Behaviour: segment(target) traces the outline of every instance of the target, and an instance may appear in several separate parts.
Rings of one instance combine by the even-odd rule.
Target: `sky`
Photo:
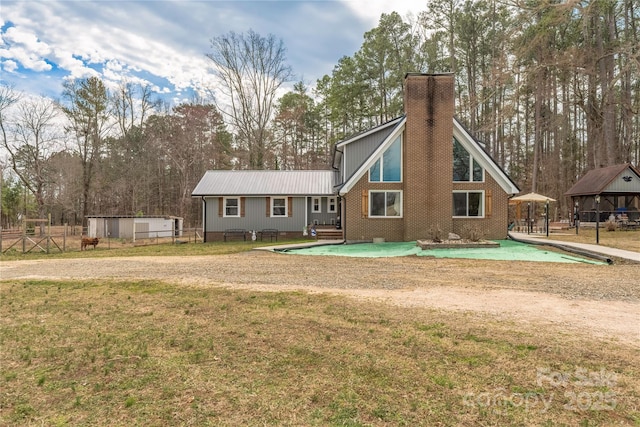
[[[211,39],[230,32],[245,33],[250,29],[263,36],[271,34],[282,40],[287,50],[287,62],[292,68],[297,80],[313,87],[318,79],[330,73],[341,57],[353,55],[361,46],[365,32],[377,26],[382,13],[398,12],[402,17],[415,16],[426,7],[426,0],[318,0],[310,1],[288,0],[242,0],[228,1],[206,0],[197,1],[187,0],[104,0],[98,1],[76,0],[1,0],[0,5],[0,84],[7,84],[26,94],[60,98],[64,79],[99,77],[111,88],[123,80],[150,85],[157,96],[174,105],[191,100],[205,88],[216,87],[207,53],[211,53]]]

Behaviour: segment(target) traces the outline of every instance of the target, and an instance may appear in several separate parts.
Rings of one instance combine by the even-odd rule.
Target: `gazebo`
[[[531,192],[526,194],[514,197],[509,200],[509,204],[513,204],[516,205],[516,217],[515,226],[517,231],[521,231],[522,225],[522,218],[521,207],[522,203],[526,203],[527,210],[526,213],[526,228],[528,233],[531,232],[534,227],[533,220],[534,220],[531,216],[531,204],[540,203],[545,204],[545,210],[544,217],[545,223],[543,229],[548,231],[549,211],[549,202],[556,202],[556,200],[547,196],[533,192]]]
[[[617,218],[623,215],[627,216],[630,221],[637,221],[640,217],[640,171],[630,163],[616,165],[590,170],[567,191],[564,195],[571,198],[571,204],[574,208],[574,219],[583,222],[603,222],[609,219],[612,215]]]

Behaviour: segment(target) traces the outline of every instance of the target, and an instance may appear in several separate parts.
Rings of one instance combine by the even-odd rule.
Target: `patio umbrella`
[[[533,192],[519,196],[514,197],[510,199],[509,203],[516,204],[522,202],[539,202],[546,203],[547,201],[551,202],[555,202],[556,200],[547,196],[546,196]]]

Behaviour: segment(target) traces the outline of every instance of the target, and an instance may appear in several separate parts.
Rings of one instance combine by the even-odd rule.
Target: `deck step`
[[[343,234],[343,230],[339,230],[334,228],[330,229],[326,228],[318,228],[316,231],[316,238],[319,240],[343,240],[344,238]]]

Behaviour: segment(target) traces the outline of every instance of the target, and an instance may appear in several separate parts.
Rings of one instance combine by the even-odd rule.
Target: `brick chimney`
[[[442,238],[446,239],[453,228],[452,213],[452,202],[453,180],[452,176],[453,152],[454,80],[453,74],[415,74],[411,73],[406,75],[404,89],[405,114],[407,118],[404,145],[404,241],[429,238],[429,228],[439,228],[442,232]]]

